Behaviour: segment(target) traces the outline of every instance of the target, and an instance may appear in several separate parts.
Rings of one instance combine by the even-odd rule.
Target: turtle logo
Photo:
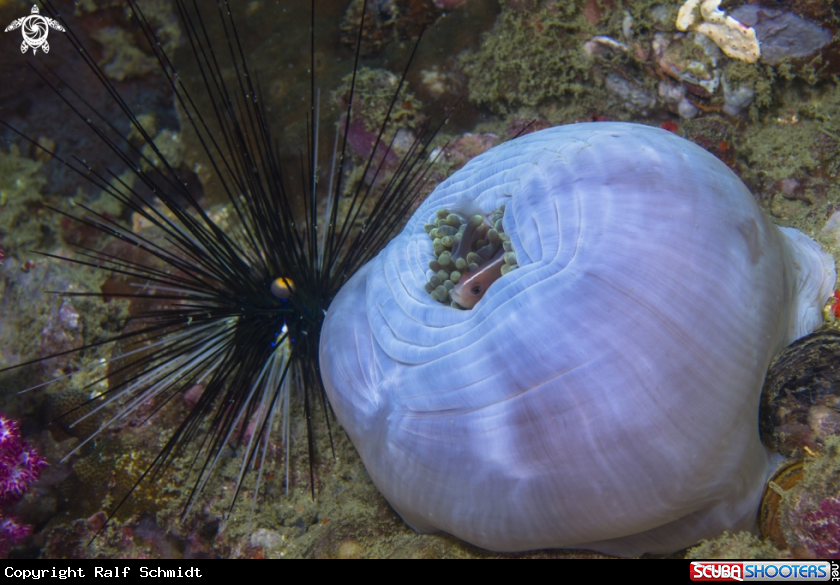
[[[21,46],[21,52],[24,53],[31,47],[34,55],[40,47],[47,54],[50,48],[47,39],[49,27],[62,32],[66,31],[56,20],[40,15],[37,5],[33,5],[31,11],[31,15],[14,20],[10,25],[6,27],[5,32],[17,29],[22,27],[23,42]]]

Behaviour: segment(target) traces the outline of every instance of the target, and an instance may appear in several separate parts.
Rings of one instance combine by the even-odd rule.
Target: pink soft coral
[[[0,414],[0,506],[4,507],[19,500],[27,490],[30,484],[39,478],[40,470],[47,465],[46,460],[38,455],[36,450],[20,437],[18,422]],[[31,526],[21,524],[17,518],[6,515],[5,510],[0,510],[0,558],[5,558],[11,547],[23,541],[31,532]]]
[[[17,518],[0,516],[0,558],[6,558],[11,547],[21,543],[31,534],[32,527],[29,525],[21,524]]]
[[[7,504],[18,500],[28,488],[29,484],[37,480],[40,474],[40,470],[47,465],[46,460],[39,456],[36,450],[30,447],[19,435],[19,423],[0,414],[0,504]]]

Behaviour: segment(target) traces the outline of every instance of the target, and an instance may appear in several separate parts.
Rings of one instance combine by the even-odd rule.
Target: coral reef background
[[[679,134],[713,152],[740,176],[776,223],[804,230],[840,260],[840,102],[840,17],[829,0],[774,1],[771,21],[796,32],[792,41],[755,25],[766,58],[752,63],[728,56],[696,31],[679,32],[674,24],[682,2],[647,0],[521,0],[442,2],[427,0],[378,0],[366,21],[357,111],[348,139],[356,157],[364,155],[415,37],[424,23],[427,29],[396,115],[395,145],[405,144],[436,111],[463,99],[439,139],[451,141],[434,169],[434,184],[478,154],[519,133],[571,122],[621,120],[659,126]],[[311,500],[303,420],[292,427],[292,475],[285,487],[282,452],[269,452],[265,481],[252,515],[252,481],[227,519],[238,467],[233,453],[196,508],[181,520],[181,497],[189,487],[189,470],[175,466],[159,481],[135,493],[95,541],[87,543],[162,446],[161,430],[173,424],[196,397],[188,393],[181,403],[158,413],[139,413],[62,463],[62,457],[96,427],[100,419],[61,417],[107,389],[109,383],[88,370],[20,395],[17,391],[109,358],[114,348],[104,346],[0,377],[0,410],[21,421],[20,435],[51,463],[15,505],[14,513],[34,528],[32,535],[9,551],[12,557],[189,558],[212,557],[498,557],[446,535],[418,535],[406,526],[374,488],[346,435],[336,429],[334,459],[326,432],[317,435],[319,457],[315,463],[316,501]],[[77,226],[44,206],[70,211],[79,202],[143,228],[143,223],[32,145],[5,131],[0,148],[0,368],[113,336],[139,308],[117,298],[105,303],[47,292],[122,291],[129,284],[87,268],[39,256],[32,249],[66,256],[78,244],[129,257],[132,251]],[[124,96],[168,160],[217,218],[225,219],[213,174],[134,26],[124,2],[116,0],[61,1],[62,13]],[[96,83],[74,58],[70,46],[53,31],[50,54],[19,54],[20,35],[0,34],[0,117],[64,157],[76,153],[98,168],[123,168],[25,64],[47,67],[80,90]],[[300,114],[308,99],[308,10],[306,3],[254,0],[236,5],[237,25],[253,70],[258,72],[273,126],[282,129],[290,161],[305,138],[305,122]],[[322,92],[322,127],[332,128],[345,110],[359,0],[317,2],[316,72]],[[198,82],[173,4],[166,0],[151,0],[140,4],[188,84]],[[742,535],[725,535],[691,554],[771,557],[789,555],[784,545]],[[816,485],[807,499],[814,509],[789,511],[805,522],[837,522],[837,496]],[[837,474],[837,444],[829,441],[830,452],[809,460],[808,486]],[[29,13],[32,4],[23,0],[0,0],[0,23]],[[104,92],[93,92],[92,109],[118,121],[116,106]],[[761,3],[732,1],[720,7],[746,21]],[[596,556],[586,551],[537,551],[520,557]],[[140,146],[123,119],[116,128]],[[834,310],[827,310],[828,328],[840,328]],[[370,180],[351,167],[347,182]]]

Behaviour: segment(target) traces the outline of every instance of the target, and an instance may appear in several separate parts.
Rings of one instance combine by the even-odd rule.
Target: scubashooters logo
[[[817,581],[840,580],[840,570],[837,562],[819,561],[692,561],[690,568],[690,580],[695,581]]]
[[[21,46],[21,52],[25,53],[30,47],[35,55],[38,48],[42,49],[44,53],[48,53],[50,49],[47,39],[49,27],[62,32],[66,31],[56,20],[40,15],[37,5],[33,5],[30,16],[20,18],[13,21],[4,31],[7,32],[21,28],[23,37],[23,42]]]

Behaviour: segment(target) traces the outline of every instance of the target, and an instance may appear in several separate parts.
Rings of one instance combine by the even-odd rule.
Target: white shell
[[[646,126],[618,123],[588,123],[548,129],[509,142],[482,154],[438,187],[383,252],[352,278],[331,304],[322,332],[320,362],[328,396],[378,489],[410,525],[420,531],[444,530],[481,547],[504,551],[577,546],[623,555],[676,550],[723,531],[752,528],[771,458],[759,442],[757,416],[760,391],[769,360],[785,345],[822,324],[821,309],[835,284],[834,262],[811,240],[795,230],[780,230],[766,218],[743,183],[725,165],[703,149],[671,133]],[[505,202],[504,230],[510,235],[521,267],[498,280],[473,310],[459,311],[436,302],[424,291],[432,250],[422,225],[463,197],[474,197],[486,213]]]

